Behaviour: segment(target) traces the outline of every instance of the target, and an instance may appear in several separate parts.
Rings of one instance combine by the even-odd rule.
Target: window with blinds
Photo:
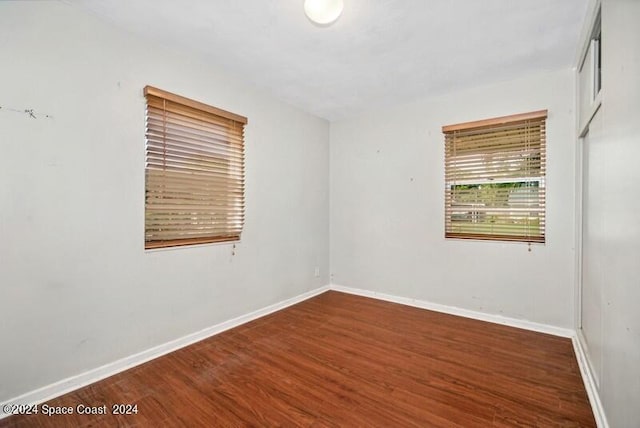
[[[466,123],[446,126],[442,128],[445,138],[445,238],[533,242],[545,242],[545,209],[546,125],[547,110]]]
[[[247,118],[152,87],[148,86],[143,90],[146,100],[145,230],[145,249],[239,240],[244,221],[244,126],[247,122]]]

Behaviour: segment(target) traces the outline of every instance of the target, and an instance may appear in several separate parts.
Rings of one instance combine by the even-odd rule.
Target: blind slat
[[[169,140],[181,141],[188,143],[203,145],[208,145],[208,143],[219,144],[225,147],[233,148],[234,146],[239,147],[242,136],[240,135],[237,136],[231,133],[223,134],[208,133],[204,134],[200,132],[187,132],[183,129],[169,126],[157,127],[155,122],[148,121],[147,126],[147,133],[152,137],[156,132],[158,137]]]
[[[223,136],[228,135],[239,141],[244,129],[232,121],[226,120],[209,120],[206,116],[202,116],[197,114],[189,114],[178,111],[173,111],[169,104],[164,107],[161,105],[158,107],[148,107],[147,112],[147,122],[151,124],[156,124],[160,123],[165,127],[170,127],[176,130],[187,130],[193,133],[204,132]]]
[[[189,156],[178,156],[167,154],[166,155],[149,151],[147,161],[149,165],[157,165],[163,167],[173,167],[177,169],[180,168],[199,171],[227,171],[242,164],[239,162],[230,162],[224,159],[212,157],[207,157],[201,156],[197,157]]]

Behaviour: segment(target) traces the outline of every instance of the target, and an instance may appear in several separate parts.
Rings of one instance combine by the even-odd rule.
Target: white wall
[[[637,164],[640,157],[640,10],[640,2],[629,0],[602,0],[602,75],[602,106],[593,120],[590,135],[584,142],[585,172],[584,176],[583,249],[583,301],[582,325],[588,348],[588,356],[599,379],[599,392],[610,427],[637,427],[640,420],[640,266],[640,199],[637,187],[640,182],[640,169]]]
[[[400,107],[373,111],[360,117],[331,124],[330,174],[331,182],[331,270],[333,283],[563,327],[574,327],[574,252],[572,246],[574,235],[574,77],[571,69],[522,79],[425,100]],[[444,140],[440,129],[444,125],[531,111],[548,108],[547,241],[545,245],[533,245],[528,253],[526,244],[444,239]]]
[[[328,152],[329,123],[276,101],[226,75],[194,55],[171,51],[126,33],[59,2],[0,2],[0,107],[0,345],[0,402],[34,389],[302,293],[328,283]],[[144,100],[141,89],[149,84],[247,116],[246,143],[246,226],[233,255],[229,244],[148,252],[144,248]],[[7,109],[35,108],[37,120]],[[314,267],[320,267],[321,277],[314,278]]]

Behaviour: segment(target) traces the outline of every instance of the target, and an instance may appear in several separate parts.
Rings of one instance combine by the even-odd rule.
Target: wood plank
[[[547,118],[547,109],[531,112],[499,117],[468,122],[456,124],[448,125],[442,127],[442,132],[445,133],[476,128],[480,128],[490,126],[496,126],[503,125],[514,122],[518,122],[530,120],[541,120]]]
[[[370,427],[387,426],[425,427],[596,426],[570,340],[553,336],[331,291],[220,334],[48,402],[50,406],[138,404],[138,414],[127,416],[97,415],[37,416],[16,416],[0,420],[0,427],[119,426],[294,426],[321,427],[354,426]]]
[[[229,119],[243,124],[247,124],[248,120],[246,117],[218,108],[194,100],[166,91],[147,85],[145,87],[143,92],[145,96],[150,95],[162,98],[180,104],[199,110]]]

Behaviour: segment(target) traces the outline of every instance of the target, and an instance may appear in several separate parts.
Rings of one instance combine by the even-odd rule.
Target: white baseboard
[[[609,426],[597,388],[595,380],[587,354],[583,335],[579,330],[572,339],[574,349],[587,394],[592,407],[598,428],[609,428]]]
[[[241,316],[204,329],[177,339],[85,372],[62,380],[0,403],[0,409],[6,404],[39,404],[64,394],[88,385],[187,346],[215,335],[285,308],[308,299],[329,290],[329,286],[324,286],[316,289]],[[0,411],[0,419],[9,416]]]
[[[453,315],[505,325],[567,338],[571,339],[585,387],[598,428],[609,428],[609,427],[590,367],[587,356],[584,350],[582,335],[573,330],[519,319],[484,313],[436,303],[391,295],[383,293],[331,284],[329,289],[337,291],[401,304]]]
[[[574,330],[534,322],[496,315],[445,305],[414,299],[396,296],[383,293],[331,284],[330,287],[333,290],[377,299],[401,304],[453,315],[505,325],[567,338],[572,338],[575,334]]]

